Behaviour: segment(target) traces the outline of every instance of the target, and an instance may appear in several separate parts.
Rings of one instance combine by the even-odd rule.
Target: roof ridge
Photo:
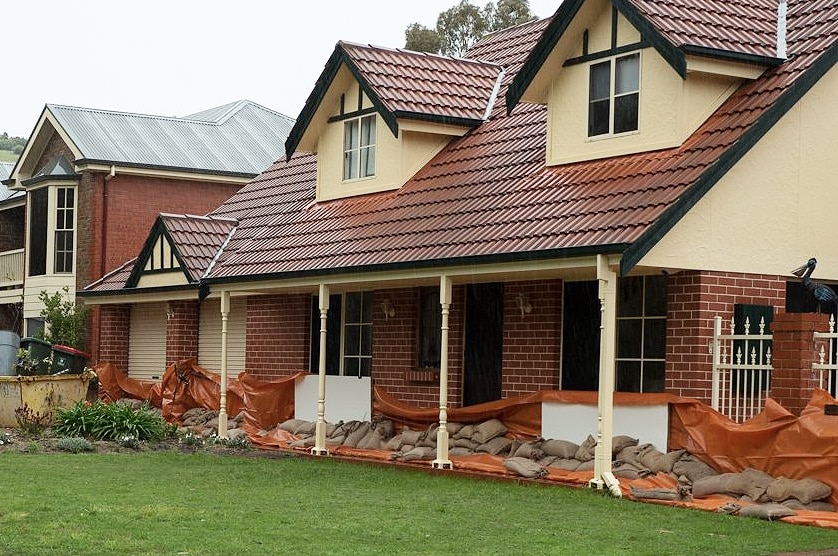
[[[366,49],[373,49],[399,53],[409,55],[414,55],[422,57],[435,58],[457,62],[462,62],[500,67],[503,67],[498,63],[485,60],[440,54],[436,53],[416,51],[404,48],[383,46],[370,44],[358,43],[350,41],[344,41],[342,40],[337,43],[342,46],[346,45]]]
[[[91,108],[47,103],[46,106],[49,109],[57,108],[61,109],[100,114],[104,114],[118,116],[134,117],[157,120],[162,120],[181,123],[191,123],[207,125],[218,126],[218,122],[188,119],[183,117],[171,116],[165,116],[122,111],[116,110]]]
[[[234,218],[219,216],[215,216],[211,214],[201,215],[195,215],[184,213],[176,213],[160,212],[158,216],[162,217],[203,220],[212,221],[225,221],[237,223],[239,221]]]

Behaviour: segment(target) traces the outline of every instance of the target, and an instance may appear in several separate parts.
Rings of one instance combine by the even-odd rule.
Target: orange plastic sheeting
[[[509,430],[508,435],[519,439],[540,437],[541,433],[542,402],[595,405],[598,403],[597,392],[549,390],[523,395],[466,407],[454,407],[447,410],[448,422],[469,423],[477,423],[493,418],[501,419]],[[379,387],[373,387],[374,414],[385,416],[399,425],[415,429],[423,429],[439,421],[439,409],[435,407],[431,408],[418,408],[400,401]],[[650,394],[614,393],[614,405],[662,405],[680,399],[668,394]]]
[[[97,376],[99,383],[99,398],[105,402],[111,402],[123,398],[130,398],[149,401],[152,406],[160,408],[162,401],[160,384],[149,381],[141,381],[130,378],[113,364],[109,363],[102,363],[97,365],[93,369]]]
[[[152,405],[162,408],[163,415],[167,420],[180,422],[184,413],[188,410],[197,407],[215,410],[220,409],[220,375],[200,367],[194,359],[188,359],[166,367],[161,383],[131,379],[126,374],[110,363],[99,364],[95,369],[100,380],[100,396],[105,401],[114,401],[124,397],[149,400]],[[242,409],[246,409],[245,422],[249,424],[249,433],[256,434],[259,429],[271,428],[294,415],[294,384],[304,373],[269,381],[263,381],[242,372],[238,378],[228,378],[227,393],[227,414],[233,416],[237,415]]]
[[[772,400],[768,400],[764,411],[745,423],[737,424],[705,405],[690,401],[676,402],[671,406],[670,443],[673,447],[684,448],[721,472],[740,472],[746,468],[758,469],[776,477],[785,477],[794,479],[811,478],[824,482],[832,487],[830,502],[838,507],[838,416],[824,415],[824,405],[837,403],[835,399],[823,390],[815,390],[808,405],[797,418]]]

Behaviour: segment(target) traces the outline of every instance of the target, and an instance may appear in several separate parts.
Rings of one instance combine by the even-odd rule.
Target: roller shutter
[[[202,303],[200,315],[198,357],[199,365],[216,373],[220,373],[221,367],[221,324],[220,299],[207,299]],[[228,318],[228,373],[236,374],[245,370],[246,330],[246,298],[231,298],[230,311]]]
[[[136,304],[131,307],[129,342],[128,376],[140,380],[161,380],[166,367],[166,332],[167,326],[166,307],[165,303],[149,303],[145,304]]]

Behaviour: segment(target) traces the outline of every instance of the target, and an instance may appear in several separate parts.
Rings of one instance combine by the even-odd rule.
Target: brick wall
[[[62,154],[71,164],[75,159],[73,153],[63,140],[59,134],[53,133],[48,142],[44,150],[34,168],[33,175],[37,174],[41,169],[57,155]],[[45,125],[51,128],[51,124],[48,123]]]
[[[246,342],[247,346],[245,367],[248,372],[263,378],[288,375],[308,369],[310,338],[310,324],[311,296],[307,294],[288,295],[250,296],[247,300]]]
[[[0,252],[13,250],[23,248],[25,244],[25,207],[21,206],[5,210],[0,210]]]
[[[130,321],[130,305],[121,304],[119,305],[108,305],[102,306],[99,312],[100,316],[100,342],[99,361],[112,363],[127,373],[128,365]]]
[[[506,283],[504,287],[504,317],[502,395],[508,397],[544,390],[559,389],[561,332],[561,311],[562,289],[560,281]],[[530,312],[522,313],[518,300],[520,295],[523,303],[529,303]]]
[[[773,305],[777,314],[785,311],[785,279],[778,276],[754,275],[735,273],[690,271],[669,275],[667,282],[668,310],[667,315],[666,378],[666,391],[677,395],[696,398],[707,403],[711,401],[712,359],[708,347],[712,339],[714,317],[718,315],[728,320],[732,317],[735,304]]]
[[[166,349],[166,366],[185,359],[198,357],[199,309],[199,304],[197,300],[169,301],[169,307],[173,312],[172,317],[167,320]]]
[[[811,365],[816,361],[817,347],[814,337],[814,332],[829,332],[829,314],[798,313],[778,315],[773,324],[773,351],[771,385],[769,395],[789,411],[797,415],[805,408],[815,388],[819,387],[818,377]]]

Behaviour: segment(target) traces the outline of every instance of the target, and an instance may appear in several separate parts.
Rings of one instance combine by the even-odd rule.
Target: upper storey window
[[[640,53],[635,53],[625,56],[616,57],[603,62],[594,63],[590,66],[588,136],[595,137],[638,131],[638,119],[640,72]]]
[[[75,188],[58,187],[57,193],[55,236],[55,273],[69,273],[73,272],[74,232],[74,215],[75,203],[74,198]]]
[[[376,116],[373,114],[349,120],[344,122],[344,152],[343,181],[375,176]]]

